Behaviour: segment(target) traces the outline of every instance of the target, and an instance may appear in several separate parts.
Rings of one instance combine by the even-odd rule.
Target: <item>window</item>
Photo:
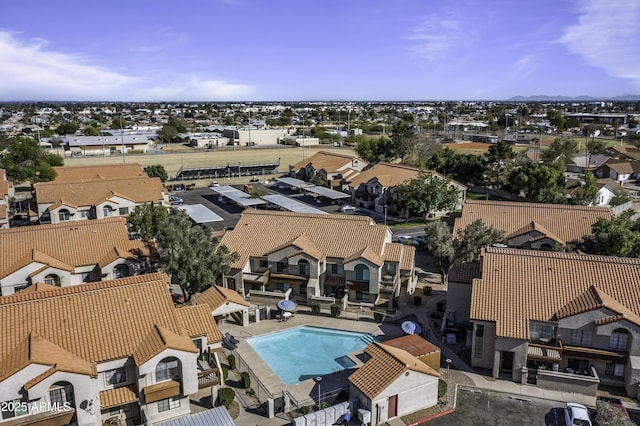
[[[81,273],[82,282],[86,283],[88,282],[92,282],[92,276],[91,272],[85,272]]]
[[[180,397],[178,396],[174,396],[174,397],[158,401],[158,411],[161,412],[167,411],[173,409],[179,408],[180,406]]]
[[[268,268],[268,261],[263,259],[262,258],[259,262],[259,266],[261,269],[265,269]]]
[[[1,407],[2,409],[0,418],[4,420],[28,414],[28,406],[27,402],[20,399],[16,399],[14,400],[4,401],[0,402]]]
[[[592,342],[592,332],[585,330],[572,330],[571,335],[571,344],[574,345],[587,346],[591,346]]]
[[[179,377],[180,372],[179,369],[179,363],[178,359],[174,358],[166,358],[158,363],[156,367],[156,381],[158,382],[175,378]]]
[[[549,324],[535,322],[531,322],[530,327],[530,337],[532,341],[549,341],[555,338],[554,326]]]
[[[485,326],[482,324],[476,324],[475,336],[474,357],[477,358],[483,358],[483,350],[484,330]]]
[[[108,386],[126,382],[126,376],[125,367],[109,370],[104,373],[105,379],[105,385]]]
[[[307,260],[303,259],[298,262],[299,270],[299,274],[303,276],[309,276],[309,263]]]
[[[69,210],[65,209],[61,209],[58,213],[59,221],[69,221],[71,216]]]
[[[369,279],[369,269],[366,265],[362,264],[358,264],[355,268],[355,272],[356,278],[354,279],[361,281],[368,281]]]
[[[28,287],[29,283],[22,283],[14,285],[14,292],[17,292],[24,289]]]
[[[103,216],[105,217],[109,217],[113,216],[114,210],[112,207],[108,206],[104,206],[103,209]]]
[[[60,407],[67,405],[73,407],[75,406],[74,401],[74,397],[73,386],[67,382],[66,384],[56,385],[52,386],[49,391],[50,400],[51,404]]]
[[[334,275],[343,275],[344,273],[344,269],[342,264],[331,264],[331,274]]]
[[[119,264],[114,267],[113,274],[114,278],[120,278],[127,277],[131,274],[130,273],[128,265],[124,264]]]
[[[609,348],[615,350],[622,351],[626,351],[628,346],[628,331],[624,329],[616,329],[611,335],[609,341]]]
[[[83,218],[90,218],[90,211],[88,210],[81,210],[80,213],[80,217]]]
[[[197,349],[199,354],[202,354],[202,344],[200,339],[194,339],[192,341]]]
[[[55,274],[49,274],[45,276],[44,280],[45,284],[51,285],[54,286],[61,286],[61,281],[59,276]]]
[[[129,213],[129,207],[122,207],[120,208],[119,209],[119,215],[124,216],[128,215]]]
[[[625,364],[620,364],[608,363],[605,367],[605,375],[618,378],[622,378],[624,375]]]
[[[284,262],[278,262],[276,266],[276,270],[278,273],[287,272],[288,266],[288,264]]]

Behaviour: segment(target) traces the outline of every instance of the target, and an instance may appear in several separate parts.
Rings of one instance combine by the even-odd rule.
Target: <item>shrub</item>
[[[312,314],[317,315],[319,315],[321,310],[321,307],[319,303],[311,303],[309,305],[311,309]]]
[[[223,377],[223,381],[226,382],[228,378],[228,367],[223,365],[222,368]]]
[[[229,354],[227,358],[230,371],[231,370],[235,370],[236,368],[236,362],[235,357],[233,354]]]
[[[441,399],[446,395],[447,389],[447,384],[445,380],[441,379],[439,379],[438,386],[438,398]]]
[[[331,314],[332,316],[338,318],[336,317],[340,316],[342,308],[339,304],[332,304],[330,310],[331,308]]]
[[[251,386],[251,381],[250,376],[248,372],[242,372],[241,375],[241,379],[242,387],[245,389],[249,389]]]
[[[444,308],[445,304],[444,302],[437,302],[436,307],[437,311],[440,312],[444,312]]]
[[[225,387],[218,390],[218,396],[216,402],[216,406],[224,405],[228,410],[235,398],[235,392],[230,387]]]
[[[374,318],[375,322],[380,323],[384,322],[384,321],[386,318],[386,313],[384,312],[375,311],[374,314]]]
[[[303,415],[309,414],[312,410],[312,407],[310,406],[303,406],[299,408],[299,412]]]
[[[430,296],[432,291],[432,287],[428,286],[426,286],[422,288],[423,295],[428,296]]]
[[[421,296],[414,296],[414,305],[419,306],[421,304],[421,300],[422,300]]]

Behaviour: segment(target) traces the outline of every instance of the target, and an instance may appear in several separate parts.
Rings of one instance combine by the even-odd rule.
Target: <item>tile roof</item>
[[[477,261],[470,262],[466,262],[456,268],[451,269],[448,274],[448,281],[453,282],[466,283],[471,284],[475,278],[480,278],[482,269],[481,263]]]
[[[116,196],[127,199],[136,203],[157,203],[163,201],[164,188],[159,178],[151,178],[145,176],[118,179],[102,180],[92,180],[84,182],[46,182],[34,184],[35,196],[38,204],[57,203],[74,206],[96,206]]]
[[[514,249],[488,248],[482,252],[482,278],[473,280],[470,317],[475,320],[496,322],[496,335],[502,337],[529,340],[529,320],[546,322],[552,321],[555,315],[567,315],[599,306],[596,297],[606,301],[604,305],[615,312],[627,312],[636,316],[640,315],[640,269],[640,259]],[[591,286],[597,287],[597,294],[588,291]]]
[[[351,180],[349,186],[356,188],[361,184],[365,184],[375,179],[385,188],[393,187],[417,178],[423,173],[429,176],[437,176],[449,180],[450,179],[432,170],[428,170],[397,164],[392,164],[391,163],[378,163],[368,169],[363,171],[356,177]],[[452,181],[461,187],[466,187],[458,182]]]
[[[213,311],[222,306],[227,302],[230,302],[249,307],[251,302],[246,301],[239,293],[234,290],[229,289],[219,286],[214,285],[203,292],[193,295],[191,301],[197,305],[207,305],[210,309],[209,314]]]
[[[329,173],[334,173],[339,171],[343,168],[352,164],[353,160],[356,160],[365,165],[365,162],[360,158],[349,155],[324,151],[319,151],[310,157],[302,160],[289,168],[296,172],[310,164],[312,165],[315,170],[324,170]]]
[[[600,218],[610,219],[614,216],[610,209],[606,208],[556,204],[528,203],[501,201],[468,200],[463,203],[461,216],[455,220],[454,229],[454,236],[458,232],[477,219],[481,219],[485,225],[490,226],[503,231],[508,235],[534,222],[543,227],[563,241],[569,242],[576,241],[586,235],[591,234],[591,226]]]
[[[89,166],[69,166],[53,167],[57,174],[54,182],[60,183],[64,182],[69,183],[76,183],[100,180],[118,179],[148,176],[144,171],[141,165],[137,163],[127,163],[125,164],[93,165]]]
[[[404,244],[402,248],[403,252],[402,261],[400,265],[400,269],[402,270],[413,271],[415,264],[415,256],[416,248],[412,246],[406,246]]]
[[[212,309],[207,303],[195,306],[183,306],[175,311],[177,317],[181,324],[183,329],[187,331],[190,337],[196,337],[203,336],[207,337],[208,344],[211,344],[222,341],[222,336],[214,321],[210,320],[212,313]]]
[[[384,260],[374,252],[373,252],[369,246],[365,246],[360,252],[355,252],[350,256],[344,259],[344,264],[361,258],[366,260],[377,266],[381,266],[384,262]]]
[[[96,220],[78,221],[55,224],[4,229],[0,229],[0,279],[34,261],[46,264],[66,270],[72,267],[76,267],[97,264],[110,253],[112,258],[114,253],[126,254],[127,259],[138,253],[148,256],[148,250],[141,240],[130,240],[126,225],[126,219],[121,217]]]
[[[388,387],[406,371],[410,370],[437,377],[440,377],[440,374],[424,363],[404,350],[383,344],[373,343],[366,348],[365,352],[372,357],[361,367],[349,376],[349,381],[367,397],[373,399]]]
[[[392,243],[386,243],[384,249],[384,260],[391,262],[395,262],[399,263],[402,260],[403,246],[401,243],[390,242]]]
[[[553,319],[560,319],[597,309],[605,308],[617,314],[600,320],[599,322],[603,323],[612,322],[614,318],[620,319],[624,318],[633,323],[640,326],[640,317],[628,308],[610,296],[596,286],[592,285],[586,290],[557,311],[554,315]]]
[[[99,396],[100,400],[100,406],[101,410],[136,402],[139,401],[137,389],[135,385],[128,386],[123,386],[105,391],[101,391]]]
[[[190,337],[172,331],[168,329],[155,324],[134,350],[132,354],[135,362],[139,366],[143,364],[154,356],[164,350],[169,348],[187,352],[198,352]],[[180,328],[180,332],[184,331],[183,325],[183,321],[178,321]]]
[[[510,239],[532,232],[536,231],[553,240],[561,244],[565,244],[566,242],[562,240],[554,234],[541,225],[534,221],[529,223],[507,235],[506,238]]]
[[[303,252],[315,259],[319,260],[323,260],[323,255],[309,238],[306,234],[302,234],[290,241],[279,246],[272,250],[268,254],[274,253],[285,248],[292,246],[299,248]]]
[[[635,161],[608,160],[605,164],[605,166],[619,174],[629,174],[636,173],[640,172],[640,162],[633,160]]]
[[[324,256],[344,259],[363,252],[364,247],[369,247],[376,255],[382,257],[385,244],[389,241],[391,236],[389,228],[383,225],[378,225],[369,218],[364,216],[304,214],[285,212],[254,210],[245,210],[235,228],[231,231],[226,232],[221,241],[232,251],[237,251],[241,257],[233,266],[237,268],[243,268],[250,257],[262,257],[278,248],[294,240],[304,234]]]
[[[49,360],[58,356],[65,357],[70,353],[81,359],[93,364],[106,361],[131,357],[135,354],[142,360],[158,348],[158,341],[148,335],[154,335],[168,347],[176,347],[186,350],[197,351],[191,340],[191,332],[195,337],[206,335],[209,342],[215,341],[219,335],[210,336],[211,331],[217,328],[212,315],[200,315],[197,320],[186,321],[177,314],[168,290],[169,277],[164,274],[154,273],[101,282],[29,292],[19,292],[13,295],[0,297],[0,366],[17,364],[7,360],[19,358],[15,354],[27,338],[34,333],[61,349],[46,351]]]
[[[436,345],[416,334],[410,334],[382,342],[383,345],[390,346],[401,349],[416,357],[420,357],[432,353],[441,351]]]

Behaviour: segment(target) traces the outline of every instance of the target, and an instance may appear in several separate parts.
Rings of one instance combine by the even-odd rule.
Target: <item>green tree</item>
[[[545,164],[537,163],[527,163],[520,168],[513,171],[510,175],[505,189],[509,192],[518,195],[524,194],[524,196],[537,202],[548,203],[559,203],[561,204],[566,202],[566,187],[565,178],[563,172],[556,168]]]
[[[178,133],[179,133],[176,127],[171,124],[167,123],[158,131],[158,139],[163,143],[171,143],[175,137],[177,137]]]
[[[424,217],[435,211],[451,210],[455,207],[459,200],[459,194],[457,190],[449,185],[448,179],[433,175],[422,173],[419,177],[402,184],[396,186],[393,192],[393,195],[399,210],[404,211],[408,216],[417,217],[415,216]]]
[[[127,223],[130,231],[139,234],[143,241],[148,241],[154,239],[158,236],[168,215],[167,208],[161,205],[146,204],[138,205],[134,209],[129,215],[127,219]]]
[[[425,236],[427,243],[427,248],[433,256],[441,272],[442,282],[446,284],[448,272],[455,258],[455,250],[452,235],[447,225],[443,222],[439,220],[434,220],[427,223],[425,227]]]
[[[51,154],[41,150],[37,141],[31,138],[25,137],[14,137],[10,142],[6,152],[0,157],[0,168],[5,169],[9,180],[15,182],[23,182],[27,181],[34,183],[54,180],[57,175],[53,167],[63,165],[63,158],[56,154]]]
[[[189,302],[193,294],[200,292],[212,286],[220,275],[229,272],[232,265],[239,257],[236,252],[232,252],[215,237],[201,227],[192,225],[191,221],[185,212],[180,210],[174,210],[168,216],[157,238],[160,257],[159,261],[161,270],[178,278],[180,286],[185,295],[185,301]]]
[[[61,124],[56,130],[56,134],[63,135],[74,134],[79,130],[79,126],[77,124],[70,122],[69,122]]]
[[[478,155],[457,153],[448,146],[435,152],[425,163],[426,167],[448,176],[457,181],[466,185],[482,185],[484,184],[487,167],[483,157]]]
[[[556,166],[560,170],[564,172],[566,169],[566,165],[572,161],[578,151],[578,145],[574,138],[561,137],[554,140],[550,146],[541,153],[541,159],[547,164]]]
[[[599,218],[592,226],[592,233],[583,237],[579,242],[575,244],[575,248],[586,253],[599,255],[629,257],[640,258],[640,221],[632,219],[634,212],[630,210],[618,216],[610,219]]]
[[[547,116],[551,125],[558,129],[562,129],[565,128],[566,119],[565,119],[560,111],[554,110],[549,112],[548,112]]]
[[[623,415],[621,410],[611,405],[607,401],[596,400],[596,413],[595,424],[599,425],[614,426],[633,426],[636,424],[629,418],[627,416]]]
[[[86,136],[100,136],[100,130],[96,127],[93,125],[89,125],[83,129],[83,134]]]
[[[356,147],[356,151],[361,158],[367,162],[373,164],[386,161],[393,161],[396,157],[396,150],[394,142],[386,137],[382,136],[376,139],[374,138],[370,138],[360,141]]]
[[[610,207],[615,207],[621,205],[622,205],[630,201],[631,201],[631,197],[629,193],[625,190],[621,189],[614,191],[614,195],[609,202]]]
[[[403,160],[404,160],[411,151],[414,145],[414,136],[415,136],[412,124],[403,120],[395,122],[392,127],[391,140],[395,147],[395,156]]]
[[[496,144],[492,144],[485,155],[488,166],[489,173],[492,177],[489,183],[498,188],[502,188],[505,183],[507,177],[513,166],[517,153],[513,151],[513,147],[504,141],[500,141]]]
[[[572,204],[583,205],[587,206],[596,204],[598,200],[599,194],[599,188],[596,186],[597,180],[591,171],[586,171],[583,177],[584,183],[581,187],[576,190],[576,194],[571,198]]]
[[[167,181],[168,177],[168,172],[167,174],[166,170],[163,165],[157,164],[159,165],[150,165],[143,168],[144,172],[150,177],[155,177],[160,178],[160,179],[163,183]]]

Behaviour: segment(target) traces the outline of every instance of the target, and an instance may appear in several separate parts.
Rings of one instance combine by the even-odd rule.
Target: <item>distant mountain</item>
[[[640,101],[640,95],[627,95],[611,97],[605,97],[601,98],[589,96],[579,96],[575,97],[565,96],[533,95],[535,96],[517,96],[507,99],[507,101],[518,102],[537,102],[542,101],[551,102],[574,101],[580,101],[584,102],[595,101]]]

